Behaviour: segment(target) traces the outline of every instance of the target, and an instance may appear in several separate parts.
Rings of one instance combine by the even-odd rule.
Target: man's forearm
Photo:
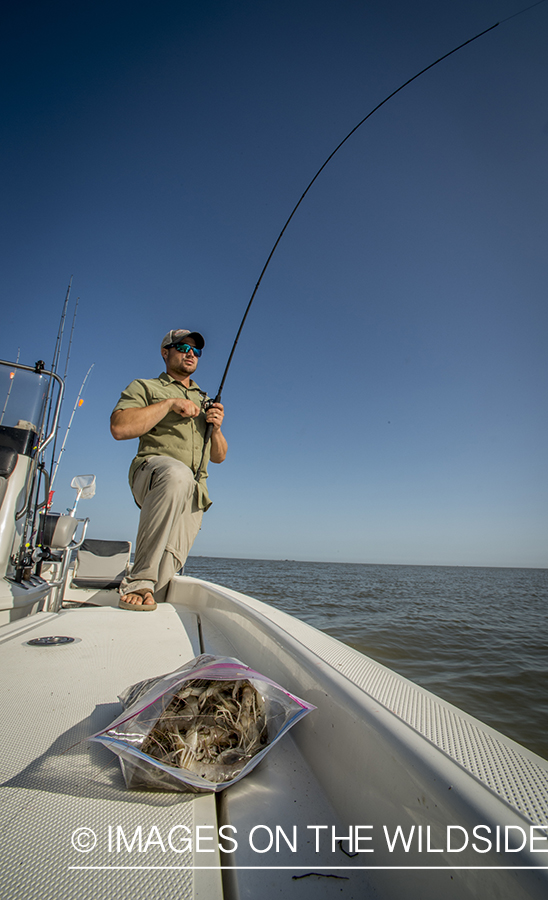
[[[145,407],[136,407],[120,410],[116,410],[112,413],[110,426],[113,437],[117,440],[125,440],[140,437],[149,431],[163,419],[171,409],[171,401],[167,399]]]
[[[211,436],[211,443],[210,460],[214,463],[222,463],[226,457],[227,451],[227,442],[219,427],[219,429],[214,429]]]

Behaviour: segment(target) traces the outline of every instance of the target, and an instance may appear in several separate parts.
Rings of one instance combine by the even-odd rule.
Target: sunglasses
[[[202,350],[185,343],[172,343],[167,345],[167,349],[174,348],[178,351],[186,354],[190,351],[192,351],[195,357],[199,358],[202,354]]]

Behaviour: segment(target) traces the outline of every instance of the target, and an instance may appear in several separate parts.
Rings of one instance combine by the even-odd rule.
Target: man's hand
[[[215,402],[206,412],[206,421],[214,426],[211,436],[211,441],[210,460],[214,463],[222,463],[226,457],[227,451],[227,443],[221,431],[221,427],[224,417],[224,408],[222,404]]]
[[[198,416],[201,410],[193,401],[181,398],[171,398],[143,407],[134,407],[114,411],[111,417],[111,433],[116,440],[125,440],[140,437],[155,427],[171,410],[184,418],[194,418]],[[224,461],[227,451],[227,443],[220,429],[224,418],[224,409],[222,404],[214,403],[206,413],[206,422],[213,424],[210,458],[213,463],[220,463]]]
[[[193,418],[199,415],[201,409],[190,400],[181,398],[170,398],[144,407],[134,407],[113,411],[111,418],[111,433],[116,440],[125,440],[140,437],[157,425],[171,410],[186,418]]]
[[[210,408],[206,412],[206,421],[213,425],[213,431],[219,431],[221,427],[224,417],[224,406],[220,403],[213,403]]]
[[[181,417],[187,418],[194,418],[198,416],[200,412],[200,408],[192,401],[188,399],[183,399],[175,398],[169,402],[171,402],[171,411],[175,412],[181,415]]]

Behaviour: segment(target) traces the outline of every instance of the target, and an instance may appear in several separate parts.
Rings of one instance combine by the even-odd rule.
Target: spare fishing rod
[[[54,404],[55,379],[64,385],[67,373],[78,305],[78,297],[73,316],[69,343],[65,365],[65,372],[62,380],[58,374],[58,371],[73,280],[72,274],[67,289],[59,324],[51,368],[51,373],[46,400],[47,412],[43,425],[45,433],[48,433]],[[53,440],[50,471],[48,473],[43,451],[37,455],[37,473],[35,487],[35,494],[36,502],[29,506],[26,527],[28,526],[32,516],[31,533],[35,530],[37,517],[41,509],[47,508],[51,486],[51,475],[54,463],[55,451],[57,439],[57,426],[51,431]],[[38,505],[38,499],[43,475],[46,487],[44,502]],[[56,409],[57,423],[60,416],[64,395],[64,390]]]
[[[73,408],[58,457],[56,461],[52,461],[52,472],[50,480],[50,502],[53,487],[62,456],[65,450],[69,434],[76,411],[83,405],[82,395],[88,378],[95,364],[92,364],[89,368],[83,380]]]
[[[47,391],[46,401],[47,413],[43,423],[44,433],[48,433],[53,409],[55,385],[54,380],[59,379],[58,368],[63,340],[65,326],[73,279],[72,274],[67,289],[59,324],[51,367],[51,375]],[[46,480],[46,497],[49,498],[51,471],[47,472],[43,452],[37,463],[36,502],[40,491],[42,474]],[[37,512],[47,503],[47,499],[44,504],[35,507],[32,519],[32,532],[35,527]],[[57,429],[55,428],[53,438],[54,442],[51,460],[51,466],[53,466],[57,436]],[[25,529],[29,525],[32,503],[29,508]],[[72,342],[72,336],[74,329],[74,316],[73,318],[70,342]],[[60,415],[60,405],[57,410],[57,415]],[[65,376],[68,363],[68,357],[65,369]],[[38,362],[35,369],[38,373]]]
[[[53,492],[51,488],[59,463],[59,459],[54,470],[59,418],[61,413],[64,397],[64,388],[67,376],[79,299],[76,300],[65,363],[65,369],[62,379],[58,373],[73,279],[71,275],[66,294],[60,319],[52,363],[46,403],[49,403],[44,428],[44,433],[48,433],[53,409],[55,380],[63,387],[56,406],[54,427],[52,429],[51,463],[48,471],[45,460],[44,447],[37,457],[37,469],[35,477],[34,495],[35,499],[34,503],[29,504],[25,528],[25,532],[30,528],[31,535],[35,533],[37,526],[37,522],[40,511],[49,509]],[[42,503],[38,503],[43,477],[45,484],[45,498]]]
[[[397,94],[428,71],[452,55],[509,20],[547,1],[537,0],[537,2],[495,23],[488,28],[462,43],[421,70],[402,84],[372,109],[365,117],[360,120],[334,149],[327,158],[311,180],[295,205],[279,234],[264,265],[246,308],[229,355],[228,359],[215,400],[207,400],[203,407],[206,411],[215,403],[220,403],[225,382],[243,327],[264,275],[283,236],[293,217],[309,191],[319,176],[336,154],[357,130],[376,112]],[[195,478],[197,482],[201,477],[207,445],[210,440],[213,429],[213,423],[208,423],[205,433],[201,460]]]
[[[63,339],[65,324],[72,285],[73,278],[72,274],[67,289],[67,290],[61,315],[58,330],[51,368],[52,373],[57,374],[58,367]],[[46,403],[49,403],[45,425],[46,431],[48,430],[53,406],[53,383],[50,379]]]
[[[71,352],[79,301],[80,297],[77,297],[72,319],[72,323],[65,363],[65,368],[63,376],[63,381],[66,385]],[[55,464],[55,459],[58,431],[56,430],[51,453],[50,480],[50,491],[52,486],[62,453],[62,449],[56,467]],[[66,304],[68,301],[69,293],[67,293],[67,298],[65,302],[65,310],[64,315],[66,315]],[[71,277],[69,292],[72,284],[72,275]],[[84,380],[84,385],[87,378],[87,374]]]

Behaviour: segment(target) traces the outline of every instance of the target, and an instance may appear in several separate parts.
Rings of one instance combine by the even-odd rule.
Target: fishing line
[[[360,120],[335,148],[327,158],[311,180],[295,205],[279,234],[264,265],[246,308],[235,339],[214,401],[209,401],[205,406],[206,410],[213,402],[220,403],[225,382],[243,327],[264,275],[277,248],[287,228],[305,197],[319,176],[336,154],[357,130],[376,112],[397,94],[428,71],[452,55],[493,30],[500,25],[546,2],[546,0],[537,0],[537,2],[495,23],[488,28],[462,43],[418,72],[393,91],[370,111],[365,117]],[[207,444],[211,436],[213,426],[210,422],[206,428],[202,458],[195,477],[198,481],[202,471]]]
[[[522,14],[547,1],[545,0],[537,0],[537,2],[523,9],[516,12],[516,13],[512,14],[504,19],[501,20],[498,24],[502,24],[508,21],[513,18]]]

